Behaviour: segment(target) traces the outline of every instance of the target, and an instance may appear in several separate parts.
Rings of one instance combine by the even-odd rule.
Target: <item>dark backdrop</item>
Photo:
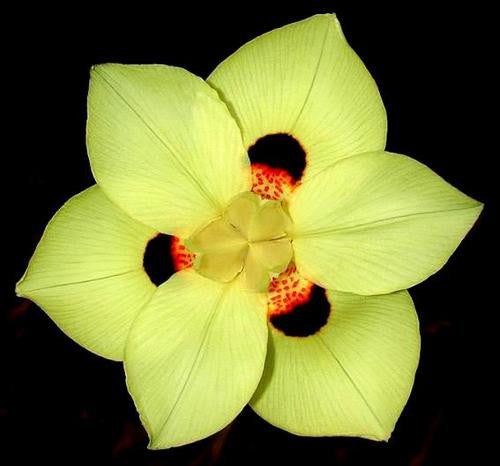
[[[8,214],[2,266],[7,273],[2,291],[0,416],[1,434],[0,464],[18,464],[62,461],[66,464],[154,465],[242,465],[268,462],[290,465],[442,465],[467,457],[476,465],[488,447],[482,415],[496,406],[491,371],[484,370],[490,344],[485,332],[491,326],[494,307],[488,300],[494,290],[485,285],[494,254],[484,240],[493,224],[494,202],[489,193],[494,186],[494,149],[488,139],[496,133],[483,106],[492,107],[492,65],[484,48],[489,40],[488,14],[478,4],[466,9],[407,4],[396,9],[382,4],[369,8],[358,2],[303,2],[301,7],[284,3],[283,8],[235,3],[229,7],[206,5],[202,12],[193,3],[179,11],[164,7],[126,7],[124,2],[110,15],[98,8],[18,11],[3,18],[9,29],[3,75],[8,81],[3,90],[4,101],[12,105],[4,109],[3,153],[4,211]],[[349,438],[300,438],[271,427],[247,408],[225,433],[181,448],[157,452],[145,450],[147,440],[125,387],[122,365],[102,359],[80,348],[62,333],[37,306],[14,296],[14,282],[21,276],[48,220],[67,198],[93,184],[85,149],[86,98],[90,65],[103,62],[160,63],[181,66],[204,78],[226,56],[254,36],[318,12],[337,12],[348,40],[375,77],[387,109],[389,125],[387,149],[412,156],[424,163],[465,193],[487,204],[481,218],[442,271],[411,290],[421,322],[422,354],[412,395],[388,444]]]

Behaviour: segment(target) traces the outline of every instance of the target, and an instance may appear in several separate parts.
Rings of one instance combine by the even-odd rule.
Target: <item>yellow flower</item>
[[[52,218],[16,291],[35,302],[75,341],[99,355],[124,362],[128,387],[150,438],[151,449],[185,444],[210,435],[230,423],[248,402],[260,416],[277,426],[300,435],[349,435],[381,440],[389,437],[411,391],[419,354],[418,322],[408,289],[441,268],[478,217],[483,206],[452,187],[425,166],[405,156],[385,152],[386,114],[374,81],[346,41],[335,15],[318,15],[257,37],[220,64],[206,82],[182,69],[159,65],[100,65],[92,68],[88,103],[87,146],[96,185],[71,198]],[[185,262],[173,276],[157,288],[144,270],[143,259],[148,242],[160,233],[175,236]],[[305,154],[304,165],[295,174],[248,160],[272,137],[291,140]],[[311,326],[309,320],[319,312],[319,323]]]

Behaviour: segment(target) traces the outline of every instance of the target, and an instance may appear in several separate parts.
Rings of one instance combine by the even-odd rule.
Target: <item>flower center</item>
[[[221,282],[228,282],[239,276],[244,288],[260,292],[266,290],[272,278],[287,268],[292,258],[292,248],[288,232],[291,226],[290,219],[283,209],[282,202],[271,200],[262,201],[256,193],[248,192],[235,197],[221,217],[205,226],[186,240],[186,246],[195,253],[194,268],[202,275]]]

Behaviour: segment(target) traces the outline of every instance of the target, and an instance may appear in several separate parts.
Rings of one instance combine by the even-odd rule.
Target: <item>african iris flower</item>
[[[16,291],[39,304],[66,334],[94,353],[124,363],[128,388],[150,438],[150,448],[163,448],[195,441],[222,429],[249,403],[262,418],[295,434],[359,436],[379,440],[388,439],[410,393],[419,356],[418,320],[407,289],[440,269],[478,217],[483,205],[458,191],[425,166],[406,156],[385,152],[386,114],[374,81],[346,41],[335,15],[318,15],[257,37],[220,64],[205,81],[180,68],[157,65],[100,65],[92,68],[88,101],[87,143],[90,162],[97,184],[70,199],[52,218]],[[142,266],[147,244],[160,233],[170,235],[177,272],[159,286],[154,285]],[[304,165],[297,174],[286,170],[288,154],[277,164],[248,158],[272,137],[290,141],[304,153]]]

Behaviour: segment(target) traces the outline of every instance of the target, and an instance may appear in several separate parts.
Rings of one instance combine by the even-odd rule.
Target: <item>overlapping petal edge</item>
[[[406,157],[384,152],[387,118],[376,85],[359,58],[347,44],[335,15],[318,15],[255,38],[218,66],[206,82],[179,68],[156,65],[142,66],[104,65],[93,68],[89,93],[87,141],[92,170],[98,184],[71,199],[51,220],[16,291],[38,303],[68,335],[87,348],[109,359],[125,360],[128,386],[151,440],[150,448],[161,448],[188,443],[214,433],[231,421],[248,401],[261,416],[277,426],[302,435],[354,435],[387,440],[411,390],[419,352],[418,322],[409,295],[401,290],[424,279],[443,265],[480,213],[482,205],[454,189],[427,168]],[[268,342],[264,296],[243,292],[234,284],[220,285],[189,270],[177,273],[156,289],[142,269],[142,253],[148,240],[160,232],[184,237],[221,215],[230,200],[251,188],[250,168],[246,150],[261,137],[271,133],[288,133],[299,140],[307,152],[307,166],[300,185],[288,199],[294,230],[293,247],[298,268],[304,276],[327,289],[333,311],[327,325],[316,335],[304,339],[290,338],[271,328]],[[395,292],[380,296],[358,296]]]

